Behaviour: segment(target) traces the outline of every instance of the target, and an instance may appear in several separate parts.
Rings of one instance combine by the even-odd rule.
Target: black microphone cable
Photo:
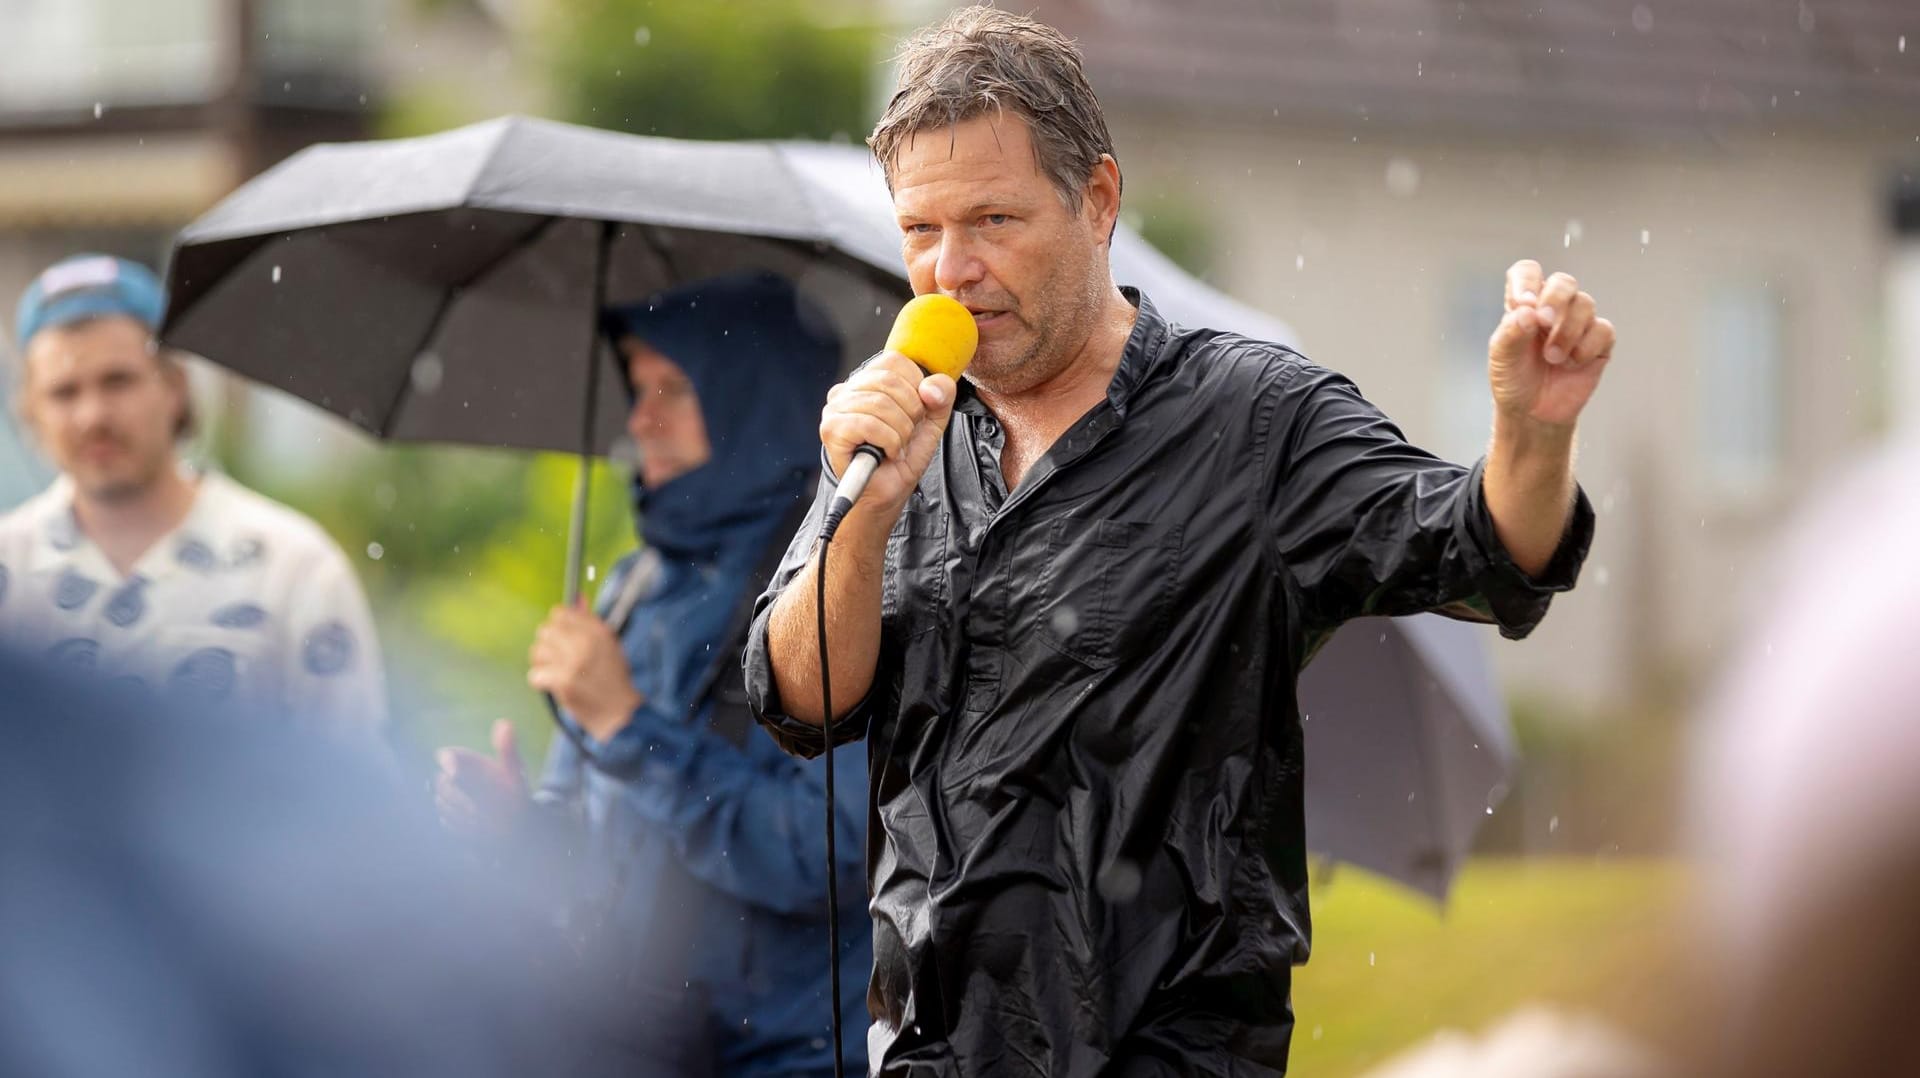
[[[830,959],[830,1023],[834,1078],[844,1078],[841,1042],[842,1032],[836,838],[834,745],[832,740],[834,716],[830,682],[830,652],[828,644],[826,608],[828,551],[833,538],[852,505],[852,498],[842,496],[834,499],[823,520],[817,544],[816,577],[816,625],[822,698],[822,730],[825,759],[825,808],[828,920]],[[856,454],[871,454],[877,462],[880,455],[876,449],[862,445]]]

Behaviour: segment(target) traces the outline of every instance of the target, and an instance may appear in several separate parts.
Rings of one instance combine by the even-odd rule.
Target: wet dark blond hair
[[[1029,18],[982,5],[955,10],[944,22],[916,33],[901,46],[898,88],[868,142],[891,184],[896,156],[917,135],[1002,111],[1022,117],[1030,130],[1039,169],[1049,178],[1069,207],[1078,211],[1089,176],[1104,155],[1113,155],[1113,142],[1102,110],[1085,76],[1081,54],[1074,43],[1056,29]]]

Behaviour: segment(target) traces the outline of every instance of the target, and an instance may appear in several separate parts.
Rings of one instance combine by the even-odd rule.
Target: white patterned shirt
[[[153,544],[128,573],[122,575],[77,525],[71,484],[65,477],[0,519],[0,646],[97,675],[113,684],[187,704],[215,705],[295,720],[345,720],[378,731],[386,720],[385,688],[377,642],[365,596],[343,553],[314,521],[211,471],[199,477],[192,508],[179,526]]]

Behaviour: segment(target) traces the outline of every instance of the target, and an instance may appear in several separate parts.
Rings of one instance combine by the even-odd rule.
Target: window
[[[1704,303],[1697,321],[1695,420],[1697,460],[1710,493],[1737,501],[1763,494],[1777,479],[1785,452],[1786,373],[1783,344],[1784,296],[1769,282],[1718,284]]]
[[[0,0],[0,35],[6,42],[6,59],[0,66],[0,112],[89,111],[99,102],[104,108],[204,102],[219,93],[223,0]]]

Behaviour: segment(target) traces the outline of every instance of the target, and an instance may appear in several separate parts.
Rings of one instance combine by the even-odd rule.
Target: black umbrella
[[[906,290],[897,247],[851,222],[797,174],[778,145],[643,138],[515,116],[423,138],[311,147],[245,185],[179,234],[168,271],[171,305],[162,340],[334,412],[381,439],[559,450],[583,455],[569,543],[567,600],[577,595],[589,458],[615,446],[627,408],[624,381],[598,331],[600,308],[728,272],[761,268],[786,276],[833,317],[851,361],[877,349]]]

